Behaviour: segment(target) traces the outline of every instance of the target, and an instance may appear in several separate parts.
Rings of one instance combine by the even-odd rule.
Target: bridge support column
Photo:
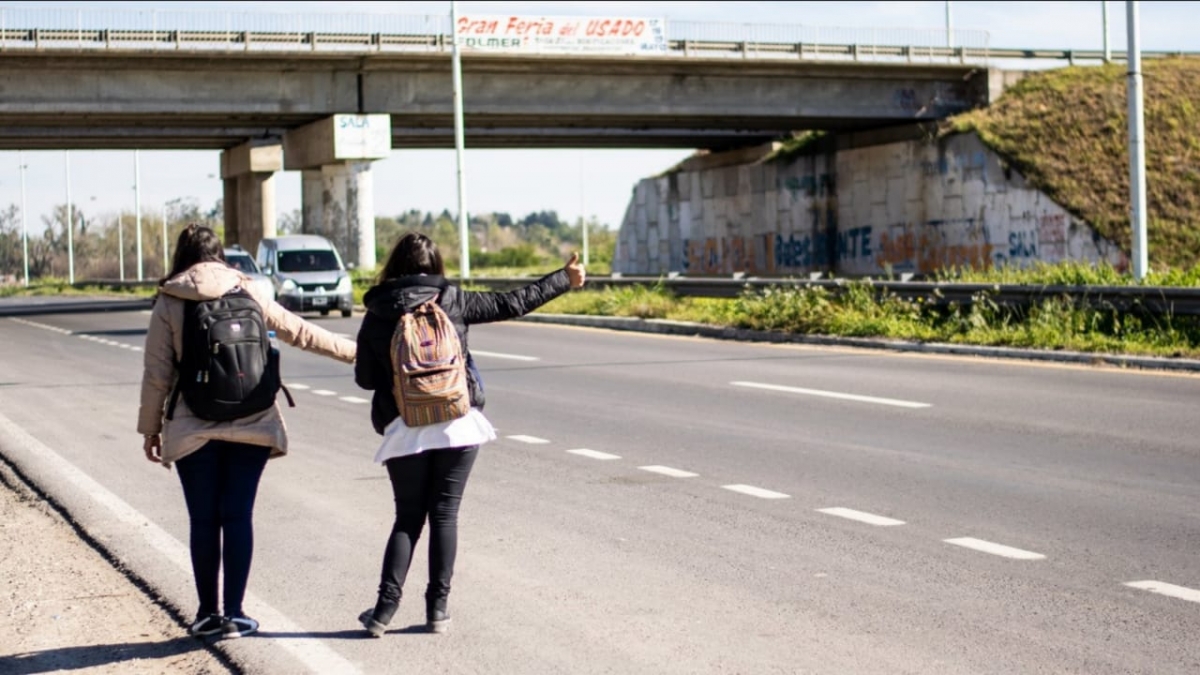
[[[335,115],[286,133],[284,137],[284,161],[286,170],[302,170],[302,227],[304,232],[324,236],[332,241],[346,261],[360,268],[370,269],[376,266],[375,217],[371,161],[388,157],[391,150],[390,115]]]
[[[221,153],[221,177],[224,181],[225,243],[228,247],[237,244],[253,256],[261,239],[276,236],[276,214],[274,173],[283,168],[282,145],[278,139],[253,140]]]

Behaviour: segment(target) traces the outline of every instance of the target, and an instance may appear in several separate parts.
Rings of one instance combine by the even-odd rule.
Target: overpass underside
[[[472,56],[463,60],[466,145],[481,148],[730,148],[759,144],[799,130],[856,131],[938,119],[989,102],[989,72],[969,66],[892,65],[840,63],[748,63],[723,60]],[[0,53],[0,149],[228,149],[252,139],[279,137],[288,131],[338,113],[390,114],[393,148],[450,148],[454,144],[450,60],[442,54],[317,55],[197,54]]]

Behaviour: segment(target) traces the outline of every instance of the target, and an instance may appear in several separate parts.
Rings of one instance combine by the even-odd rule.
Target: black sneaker
[[[224,617],[217,614],[209,614],[205,615],[198,615],[196,619],[188,628],[188,635],[196,637],[204,637],[216,634],[222,631],[225,621]]]
[[[224,623],[222,629],[222,634],[224,638],[229,639],[244,637],[257,632],[260,624],[255,620],[246,616],[228,617]]]
[[[376,620],[373,608],[368,608],[359,615],[358,620],[372,637],[377,638],[381,637],[384,633],[387,625]]]

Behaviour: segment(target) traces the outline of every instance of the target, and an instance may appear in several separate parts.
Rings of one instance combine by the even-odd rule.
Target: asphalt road
[[[424,554],[415,561],[400,614],[384,640],[362,640],[354,617],[372,602],[392,507],[385,471],[371,462],[378,440],[369,425],[368,394],[355,388],[349,367],[287,348],[283,367],[298,407],[286,410],[292,454],[269,464],[256,508],[257,553],[246,610],[264,622],[262,636],[229,644],[230,655],[252,672],[655,673],[1193,673],[1200,671],[1200,377],[811,347],[758,345],[515,323],[472,328],[471,343],[488,389],[487,413],[502,437],[482,450],[461,514],[459,565],[450,602],[455,625],[448,636],[423,635]],[[184,557],[188,523],[176,476],[144,461],[134,427],[146,313],[0,318],[0,434],[19,426],[24,448],[44,446],[67,463],[36,476],[75,507],[99,539],[188,612],[194,602]],[[358,318],[317,320],[332,331],[354,335]]]

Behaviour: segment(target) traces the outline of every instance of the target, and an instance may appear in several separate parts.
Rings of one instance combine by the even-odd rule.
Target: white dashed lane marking
[[[747,495],[765,499],[786,499],[791,497],[786,494],[765,489],[749,485],[739,484],[732,484],[720,486],[724,489]]]
[[[302,391],[311,389],[310,385],[298,383],[290,383],[285,385],[290,389],[293,389]]]
[[[310,392],[315,395],[322,396],[336,396],[336,392],[328,390],[321,389],[317,389]]]
[[[898,520],[882,516],[869,513],[841,507],[828,508],[818,509],[819,512],[877,526],[893,526],[904,525],[905,521]]]
[[[811,389],[763,383],[740,381],[734,381],[729,384],[735,386],[815,396],[835,399],[878,404],[912,409],[929,408],[931,404],[893,399]]]
[[[550,442],[549,440],[527,435],[511,435],[506,438],[516,441],[531,444],[546,444]]]
[[[354,396],[345,396],[338,399],[348,403],[359,404],[365,404],[370,402],[369,400],[362,398]]]
[[[1200,590],[1198,590],[1154,580],[1126,582],[1124,585],[1162,595],[1197,603],[1200,603]]]
[[[566,451],[569,453],[598,460],[615,460],[620,459],[620,456],[616,455],[588,449],[572,449]]]
[[[650,472],[677,478],[688,478],[697,476],[699,474],[666,466],[656,465],[640,466],[639,469]]]
[[[475,350],[471,350],[472,355],[511,360],[524,361],[535,361],[540,360],[536,357],[509,354]]]
[[[1014,559],[1025,560],[1040,560],[1046,557],[1042,554],[969,537],[942,540],[947,543],[991,554]]]

